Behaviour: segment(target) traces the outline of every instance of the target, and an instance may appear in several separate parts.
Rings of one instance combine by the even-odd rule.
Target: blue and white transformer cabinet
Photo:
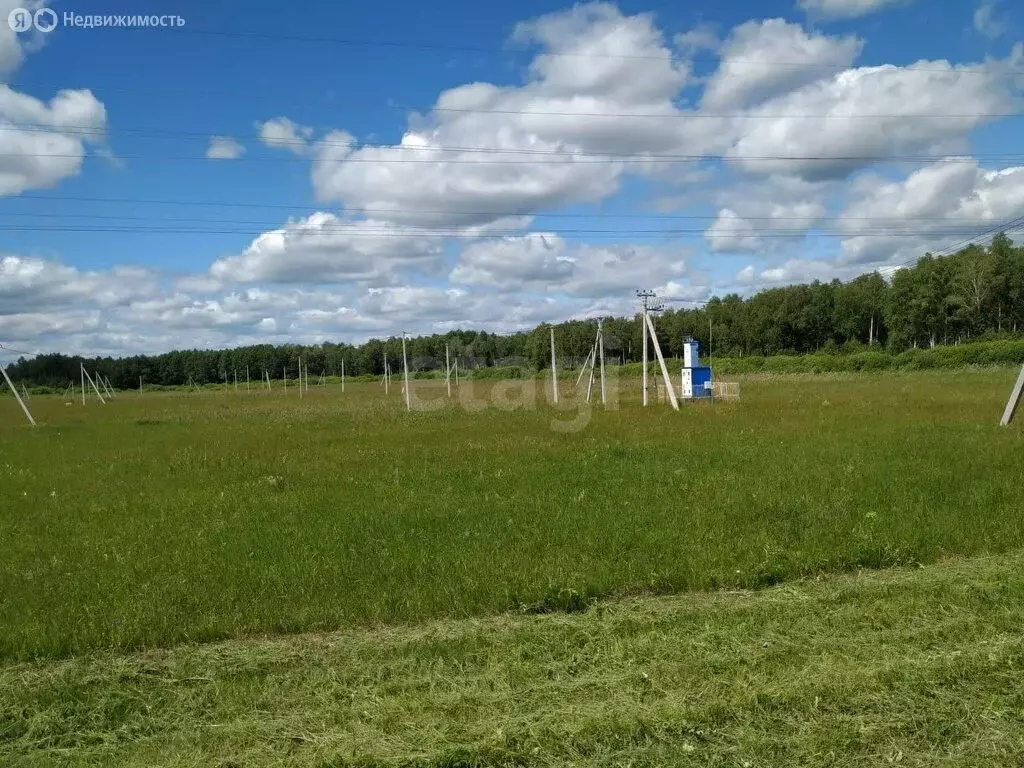
[[[684,360],[681,383],[681,395],[682,399],[708,398],[713,396],[714,388],[711,368],[707,366],[701,366],[699,359],[699,346],[697,341],[691,338],[685,338],[683,344]]]

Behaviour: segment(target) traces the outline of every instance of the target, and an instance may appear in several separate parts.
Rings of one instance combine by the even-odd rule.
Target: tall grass
[[[5,766],[274,767],[447,768],[481,766],[608,768],[615,765],[668,768],[792,766],[933,768],[937,766],[1021,766],[1024,762],[1019,665],[1024,657],[1024,557],[1016,553],[915,568],[819,579],[757,592],[633,599],[604,603],[586,614],[433,621],[416,625],[183,645],[166,651],[98,652],[69,660],[0,664],[0,764]]]
[[[1009,370],[789,381],[745,381],[740,403],[640,408],[634,381],[618,380],[618,409],[592,412],[582,432],[555,428],[559,413],[542,402],[524,409],[450,407],[406,414],[398,385],[386,403],[378,384],[316,388],[300,401],[297,392],[125,393],[106,406],[39,397],[31,400],[41,427],[30,429],[10,400],[0,413],[0,657],[62,656],[100,647],[158,646],[244,634],[414,621],[429,617],[580,608],[595,598],[627,591],[681,591],[723,586],[758,586],[817,571],[930,561],[949,553],[971,554],[1024,546],[1024,509],[1020,494],[1022,429],[995,426],[1014,376]],[[444,398],[443,383],[417,382],[426,399]],[[579,402],[566,384],[561,407]]]

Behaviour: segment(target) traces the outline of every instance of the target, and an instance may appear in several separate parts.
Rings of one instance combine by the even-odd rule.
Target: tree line
[[[850,281],[813,282],[763,290],[746,299],[735,293],[713,298],[701,307],[670,306],[654,318],[659,342],[665,356],[680,357],[684,337],[696,338],[705,352],[730,357],[854,350],[874,346],[896,352],[912,348],[954,344],[997,334],[1016,334],[1024,329],[1024,247],[1015,247],[1009,237],[999,233],[987,248],[973,244],[947,256],[924,255],[915,265],[896,271],[888,281],[875,271]],[[387,357],[393,370],[401,370],[402,338],[395,337],[358,344],[259,345],[220,350],[179,350],[157,355],[87,359],[55,353],[19,359],[9,370],[20,380],[34,386],[64,386],[79,379],[79,363],[106,376],[116,388],[133,388],[140,384],[173,385],[231,382],[247,373],[255,381],[268,373],[272,379],[296,378],[300,358],[312,376],[341,373],[343,360],[346,376],[382,375]],[[468,329],[407,339],[410,367],[415,371],[444,368],[445,346],[463,369],[517,364],[540,369],[550,364],[550,324],[507,336]],[[628,318],[603,317],[606,357],[612,362],[638,362],[643,354],[640,315]],[[583,363],[593,343],[597,319],[555,324],[556,354],[565,366]]]

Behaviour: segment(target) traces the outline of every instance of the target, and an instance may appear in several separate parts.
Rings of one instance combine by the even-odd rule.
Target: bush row
[[[996,341],[909,350],[896,354],[880,351],[868,351],[845,355],[831,354],[814,354],[798,356],[782,355],[767,357],[720,358],[713,361],[716,371],[722,374],[765,373],[812,373],[905,370],[955,369],[979,366],[1019,366],[1024,364],[1024,340],[1001,340]]]

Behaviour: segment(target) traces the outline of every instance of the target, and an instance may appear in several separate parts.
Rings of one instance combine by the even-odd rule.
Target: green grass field
[[[68,660],[0,665],[0,765],[12,768],[64,766],[306,768],[469,768],[479,766],[613,768],[826,766],[833,768],[894,765],[906,768],[1018,766],[1024,764],[1024,689],[1019,682],[1024,658],[1024,556],[1014,554],[792,583],[760,591],[635,598],[603,602],[585,614],[436,620],[412,626],[255,638],[126,653],[103,651]]]
[[[0,402],[0,658],[63,657],[103,648],[158,647],[254,634],[361,627],[521,611],[578,610],[597,597],[729,587],[755,587],[826,571],[934,561],[944,555],[1002,552],[1024,545],[1024,511],[1020,487],[1024,432],[996,425],[1015,374],[1011,370],[744,379],[740,403],[640,408],[636,381],[614,381],[615,409],[586,411],[565,382],[560,411],[544,405],[543,382],[463,384],[463,405],[405,413],[398,386],[387,401],[376,383],[282,393],[122,394],[107,406],[33,397],[39,428],[28,428],[11,397]],[[415,382],[420,399],[442,405],[443,383]],[[516,387],[539,387],[525,408],[512,409]]]

